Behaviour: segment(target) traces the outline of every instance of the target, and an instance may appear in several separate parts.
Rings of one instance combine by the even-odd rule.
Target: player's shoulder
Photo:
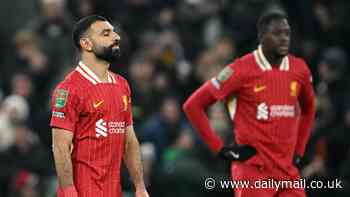
[[[309,72],[309,68],[307,64],[303,58],[295,56],[296,55],[290,54],[288,56],[289,64],[290,64],[292,69],[298,72],[307,72],[307,73]]]
[[[249,54],[246,54],[240,57],[238,57],[231,63],[236,63],[240,65],[247,64],[249,64],[253,62],[254,61],[254,57],[252,53],[247,53]]]
[[[255,61],[254,57],[252,53],[249,53],[235,59],[230,65],[233,69],[233,67],[242,71],[245,70],[245,71],[249,71],[255,68],[254,65],[255,65]]]
[[[243,63],[250,63],[255,61],[253,53],[248,53],[239,58],[239,60]]]
[[[112,76],[113,76],[117,83],[119,82],[120,83],[124,84],[128,84],[127,80],[122,76],[121,75],[111,71],[109,71]]]
[[[120,85],[127,87],[125,88],[129,88],[129,84],[127,80],[122,76],[119,74],[115,73],[111,71],[110,72],[116,81],[117,84],[122,84]]]
[[[288,54],[288,58],[290,63],[293,64],[297,65],[298,66],[302,67],[306,66],[306,63],[304,59],[300,57],[298,57],[292,54]]]
[[[75,70],[70,71],[64,78],[64,79],[57,84],[55,89],[63,89],[72,92],[77,92],[82,83],[82,79],[79,73],[74,69]]]

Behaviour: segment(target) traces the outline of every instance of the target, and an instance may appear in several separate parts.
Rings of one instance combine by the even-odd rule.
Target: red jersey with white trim
[[[310,131],[310,125],[314,120],[314,95],[311,80],[311,74],[306,64],[302,59],[289,55],[284,58],[280,66],[271,66],[264,56],[260,47],[252,53],[238,59],[223,70],[217,77],[211,80],[212,87],[211,92],[216,99],[226,101],[235,127],[235,136],[237,144],[248,144],[253,146],[257,149],[258,154],[245,162],[252,164],[264,166],[267,170],[271,171],[271,176],[280,179],[287,179],[298,177],[298,172],[292,161],[295,154],[302,156],[304,153],[305,147]]]
[[[103,83],[99,79],[87,66],[80,62],[76,69],[69,74],[55,89],[52,99],[52,110],[51,127],[61,128],[69,131],[74,134],[73,142],[74,148],[72,154],[74,184],[79,194],[79,197],[115,197],[122,196],[121,191],[120,168],[124,151],[124,145],[126,128],[132,124],[131,103],[131,94],[129,86],[126,80],[119,75],[109,72],[108,75],[108,82]]]

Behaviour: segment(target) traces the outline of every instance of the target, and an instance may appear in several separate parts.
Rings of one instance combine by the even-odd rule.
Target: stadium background
[[[305,0],[301,1],[251,0],[56,0],[1,0],[0,7],[0,153],[0,196],[43,197],[55,196],[56,181],[51,150],[51,132],[48,125],[50,117],[49,100],[52,89],[79,61],[70,37],[73,24],[80,17],[91,14],[100,14],[112,20],[122,37],[122,58],[110,68],[127,78],[132,87],[134,122],[137,134],[141,143],[147,187],[152,197],[161,197],[183,196],[189,197],[204,196],[232,196],[231,192],[218,189],[209,191],[204,188],[204,178],[211,177],[221,179],[228,178],[229,164],[221,161],[211,154],[185,120],[181,105],[186,97],[202,83],[213,76],[228,63],[234,59],[254,49],[257,43],[256,22],[260,14],[267,9],[284,8],[289,16],[289,21],[292,27],[292,53],[305,58],[313,73],[315,90],[317,95],[317,118],[308,147],[301,173],[308,180],[333,180],[337,178],[342,180],[343,189],[325,189],[308,190],[309,196],[349,196],[350,166],[350,116],[348,70],[350,46],[350,23],[346,22],[349,16],[350,4],[349,0]],[[208,111],[212,122],[216,130],[228,143],[232,140],[231,127],[224,104],[217,104]],[[127,197],[133,195],[132,186],[123,172],[123,188]]]

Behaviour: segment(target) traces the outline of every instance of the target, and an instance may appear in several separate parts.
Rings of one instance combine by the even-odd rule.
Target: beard
[[[110,63],[117,60],[120,56],[120,49],[118,48],[112,48],[116,45],[112,45],[108,47],[102,47],[100,48],[95,50],[95,56],[100,59],[104,60]]]

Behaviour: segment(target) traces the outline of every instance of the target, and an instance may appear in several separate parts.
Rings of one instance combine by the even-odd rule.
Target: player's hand
[[[256,149],[254,147],[247,145],[231,145],[227,146],[224,146],[219,152],[219,157],[225,160],[234,161],[245,161],[249,159],[257,153]]]
[[[141,188],[143,189],[136,189],[135,196],[136,197],[149,197],[149,195],[145,188]]]

